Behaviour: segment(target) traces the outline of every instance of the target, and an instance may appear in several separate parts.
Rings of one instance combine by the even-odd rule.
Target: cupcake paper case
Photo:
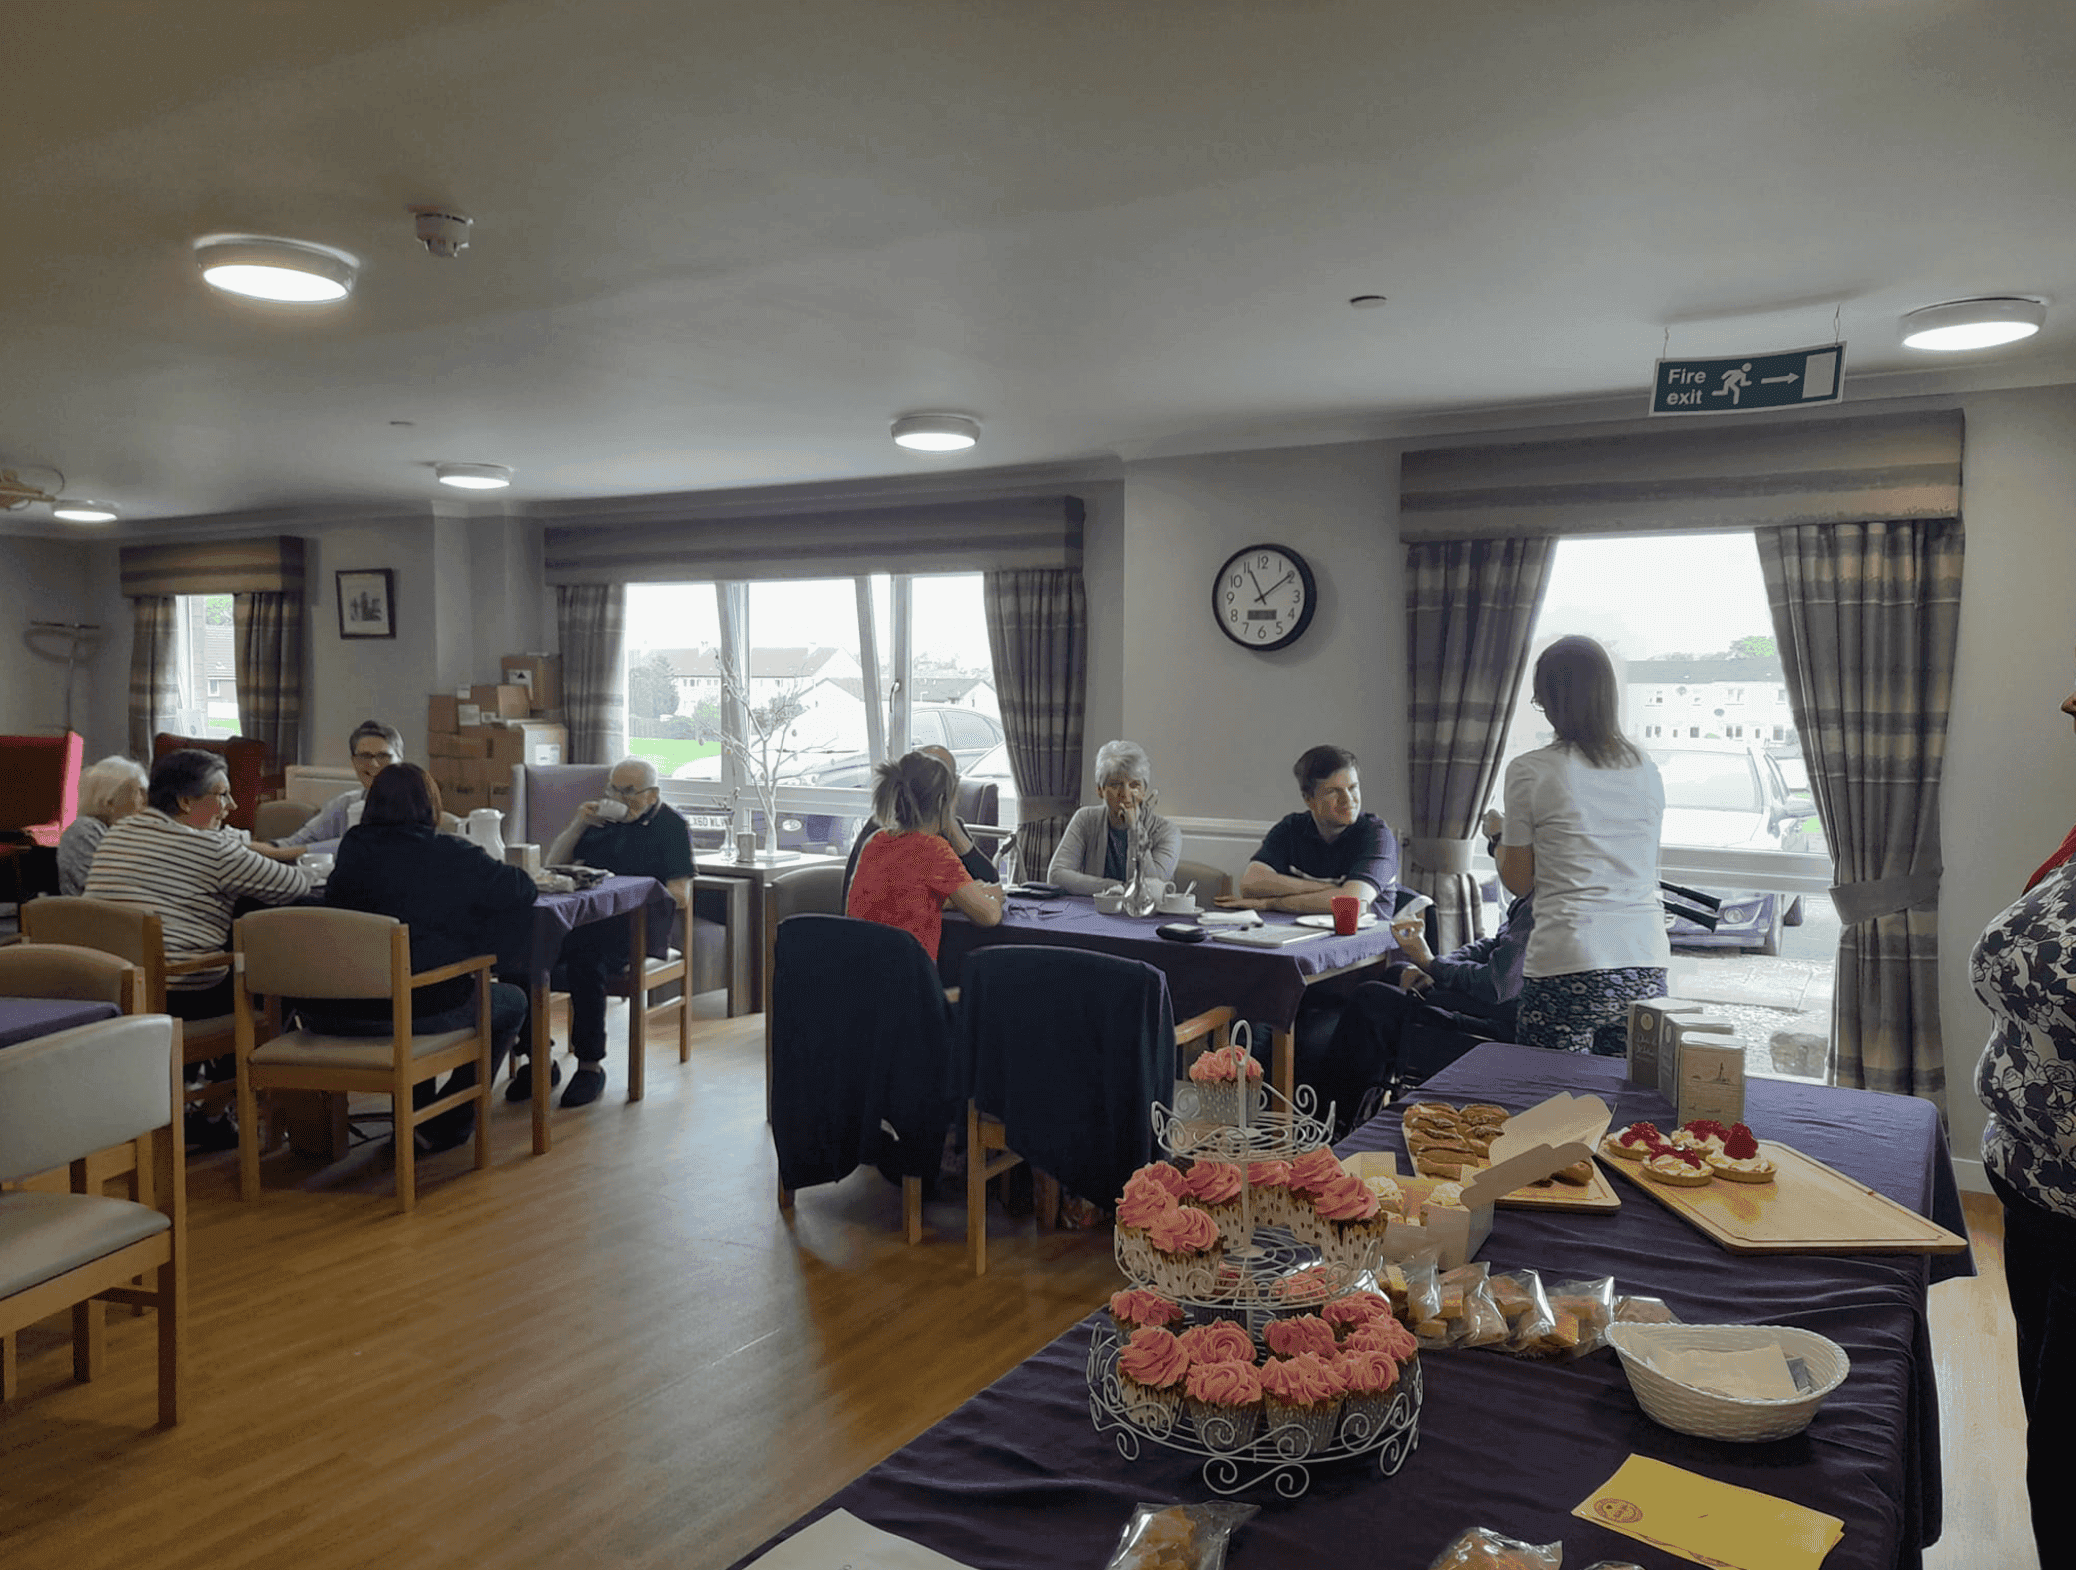
[[[1175,1336],[1163,1328],[1149,1327],[1136,1331],[1117,1357],[1118,1385],[1129,1417],[1151,1431],[1164,1434],[1173,1427],[1181,1407],[1190,1360]]]
[[[1186,1406],[1202,1442],[1214,1451],[1236,1451],[1252,1441],[1259,1427],[1262,1413],[1262,1388],[1259,1373],[1252,1364],[1233,1361],[1192,1365],[1185,1379]]]
[[[1344,1380],[1336,1365],[1317,1352],[1304,1352],[1266,1365],[1260,1370],[1265,1421],[1279,1452],[1296,1457],[1329,1447],[1334,1440],[1343,1399]]]

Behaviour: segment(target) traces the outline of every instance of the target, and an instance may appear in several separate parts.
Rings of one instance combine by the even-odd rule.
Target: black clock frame
[[[1214,577],[1211,599],[1214,620],[1223,634],[1238,645],[1253,652],[1264,653],[1282,649],[1296,642],[1307,630],[1317,609],[1318,595],[1316,578],[1306,558],[1294,549],[1274,542],[1257,542],[1234,552],[1221,566]],[[1292,631],[1272,642],[1252,642],[1232,631],[1219,611],[1219,589],[1233,564],[1258,551],[1275,551],[1288,559],[1295,567],[1305,592],[1304,607]]]

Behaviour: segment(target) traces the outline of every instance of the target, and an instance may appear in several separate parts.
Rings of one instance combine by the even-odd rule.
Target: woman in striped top
[[[146,906],[162,917],[166,958],[171,962],[229,949],[235,902],[243,898],[265,906],[290,904],[309,893],[312,881],[297,863],[263,857],[233,834],[218,831],[234,805],[222,757],[191,747],[171,752],[155,762],[150,774],[147,808],[110,826],[96,850],[84,891],[88,897]],[[213,1018],[233,1012],[232,987],[228,968],[168,978],[168,1011],[183,1019]]]

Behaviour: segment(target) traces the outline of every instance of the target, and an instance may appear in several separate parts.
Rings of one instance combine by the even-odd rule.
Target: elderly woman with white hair
[[[1134,742],[1120,739],[1107,742],[1097,752],[1095,777],[1102,804],[1081,808],[1070,819],[1048,869],[1047,880],[1069,892],[1088,894],[1131,881],[1130,846],[1135,828],[1144,836],[1139,871],[1148,879],[1172,880],[1180,855],[1180,831],[1145,804],[1152,790],[1150,761],[1144,749]]]
[[[148,776],[143,767],[126,756],[112,755],[96,762],[81,773],[78,791],[78,817],[63,831],[56,849],[61,895],[82,896],[96,850],[110,825],[142,810],[147,804]]]

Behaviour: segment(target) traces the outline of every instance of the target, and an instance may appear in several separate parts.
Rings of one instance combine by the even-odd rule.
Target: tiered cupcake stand
[[[1241,1433],[1228,1421],[1194,1418],[1186,1408],[1168,1421],[1127,1400],[1116,1370],[1124,1339],[1106,1318],[1093,1333],[1087,1364],[1091,1418],[1098,1432],[1112,1432],[1120,1455],[1135,1461],[1144,1442],[1205,1459],[1201,1475],[1212,1490],[1230,1496],[1267,1482],[1286,1499],[1302,1496],[1309,1487],[1311,1465],[1375,1456],[1381,1475],[1395,1475],[1417,1444],[1423,1382],[1418,1357],[1404,1366],[1389,1399],[1343,1410],[1331,1441],[1318,1443],[1310,1430],[1295,1423]],[[1179,1300],[1197,1324],[1221,1317],[1242,1323],[1259,1345],[1268,1320],[1296,1312],[1315,1313],[1336,1298],[1374,1287],[1377,1246],[1330,1258],[1283,1226],[1255,1224],[1252,1190],[1244,1185],[1240,1194],[1243,1246],[1227,1249],[1217,1269],[1206,1269],[1186,1294],[1149,1280],[1120,1236],[1117,1261],[1128,1280]],[[1310,1087],[1299,1087],[1295,1105],[1259,1083],[1241,1107],[1234,1086],[1178,1085],[1174,1110],[1155,1104],[1152,1113],[1156,1144],[1170,1156],[1238,1163],[1285,1159],[1329,1143],[1329,1128],[1317,1115]],[[1301,1297],[1278,1292],[1279,1284],[1307,1270],[1311,1285]]]

